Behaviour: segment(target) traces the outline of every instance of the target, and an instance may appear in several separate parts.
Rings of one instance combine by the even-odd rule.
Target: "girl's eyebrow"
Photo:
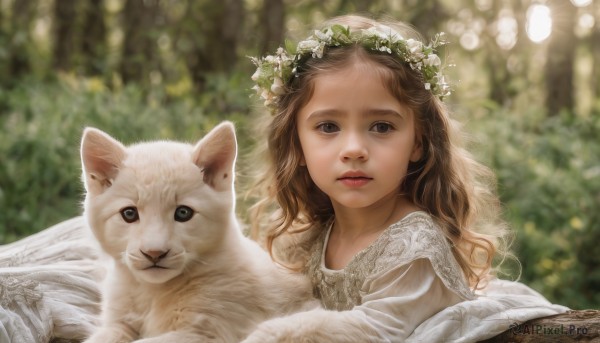
[[[401,118],[405,118],[406,114],[407,113],[401,113],[393,109],[368,109],[370,110],[366,111],[366,115],[371,116],[397,116]]]
[[[342,112],[338,110],[334,109],[324,109],[322,110],[317,110],[311,113],[307,116],[307,119],[317,119],[321,117],[325,117],[334,116],[334,117],[339,116],[343,113]]]
[[[365,115],[371,117],[378,116],[376,117],[396,116],[401,118],[405,118],[406,113],[401,113],[393,109],[381,108],[382,109],[375,108],[373,109],[369,109],[364,112]],[[335,109],[324,109],[322,110],[317,110],[311,113],[307,117],[307,119],[317,119],[321,117],[337,117],[343,114],[343,112]]]

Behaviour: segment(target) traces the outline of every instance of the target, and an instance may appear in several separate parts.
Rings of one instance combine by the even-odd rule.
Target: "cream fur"
[[[266,319],[286,315],[311,306],[311,292],[308,280],[275,265],[267,254],[254,242],[244,237],[234,215],[234,167],[237,150],[233,125],[226,122],[219,125],[194,146],[175,142],[151,142],[126,147],[101,131],[89,128],[85,130],[81,147],[84,183],[86,188],[85,215],[96,238],[105,252],[111,257],[112,264],[103,289],[102,326],[85,342],[92,343],[131,342],[239,342]],[[184,204],[195,211],[189,221],[175,221],[175,209]],[[129,207],[137,209],[140,218],[130,224],[124,220],[121,211]]]

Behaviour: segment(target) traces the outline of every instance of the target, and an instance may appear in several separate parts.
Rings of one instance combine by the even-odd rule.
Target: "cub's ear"
[[[232,188],[234,176],[234,168],[237,152],[237,145],[234,126],[231,122],[225,121],[218,125],[195,145],[192,156],[193,161],[202,171],[204,175],[204,182],[217,191],[224,191]]]
[[[84,131],[81,146],[81,157],[83,172],[83,180],[87,192],[94,194],[100,194],[106,189],[111,186],[126,155],[125,147],[121,143],[102,131],[94,128],[86,128]]]

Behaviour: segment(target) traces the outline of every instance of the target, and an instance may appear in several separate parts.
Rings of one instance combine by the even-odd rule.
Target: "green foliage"
[[[79,79],[64,75],[55,83],[23,82],[9,90],[0,91],[0,126],[3,133],[0,137],[0,224],[0,243],[6,243],[40,230],[67,218],[80,214],[83,189],[80,180],[79,142],[84,127],[91,126],[104,130],[125,143],[154,139],[173,139],[194,142],[220,121],[225,119],[232,120],[242,127],[246,117],[246,107],[240,106],[241,93],[247,99],[247,84],[240,84],[240,77],[228,79],[213,77],[209,83],[210,92],[205,95],[195,97],[181,90],[176,91],[172,89],[145,91],[133,85],[117,90],[109,90],[99,79]],[[178,92],[177,97],[170,95]]]
[[[600,273],[596,266],[600,265],[600,256],[597,245],[600,238],[600,216],[597,210],[600,206],[600,147],[597,143],[597,138],[600,134],[600,115],[596,113],[586,117],[566,113],[553,117],[546,117],[538,108],[508,111],[492,108],[485,116],[472,121],[471,131],[478,134],[480,155],[495,171],[498,177],[499,191],[506,210],[506,218],[516,234],[514,250],[522,265],[522,281],[539,291],[552,301],[579,309],[600,307]]]

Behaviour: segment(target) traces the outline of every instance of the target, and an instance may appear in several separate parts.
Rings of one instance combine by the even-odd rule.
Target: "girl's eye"
[[[136,207],[127,207],[122,209],[121,209],[120,213],[122,217],[127,223],[131,223],[135,222],[139,219],[139,215],[138,211]]]
[[[321,123],[323,124],[319,124],[317,127],[318,130],[324,133],[333,133],[339,131],[339,129],[337,125],[332,123]]]
[[[192,218],[194,214],[194,210],[193,210],[189,207],[184,205],[180,205],[182,206],[177,207],[174,214],[174,219],[179,222],[184,222],[188,221]]]
[[[393,126],[391,124],[383,122],[378,122],[380,123],[375,123],[371,128],[371,130],[376,132],[379,133],[387,133],[393,130]]]

